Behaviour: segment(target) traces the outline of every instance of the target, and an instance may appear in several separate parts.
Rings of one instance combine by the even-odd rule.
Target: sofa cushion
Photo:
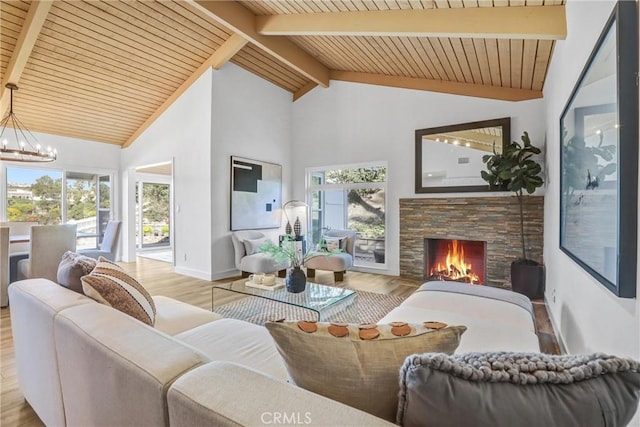
[[[123,270],[118,265],[100,257],[96,266],[90,274],[81,278],[84,294],[99,302],[117,309],[149,325],[153,325],[155,321],[156,308],[153,300],[145,288]]]
[[[227,362],[212,362],[190,371],[178,378],[171,386],[167,394],[169,414],[169,426],[174,427],[213,426],[235,426],[300,425],[324,427],[329,426],[393,426],[393,424],[356,409],[275,379],[263,375],[244,366]]]
[[[76,292],[83,293],[81,277],[90,274],[97,264],[97,260],[71,251],[67,251],[63,255],[57,271],[57,282],[61,285],[66,287]]]
[[[50,333],[55,334],[55,344],[65,410],[67,426],[168,426],[166,393],[171,383],[186,372],[209,361],[206,356],[192,347],[184,344],[167,335],[116,310],[101,304],[86,304],[61,311],[55,318],[54,326]]]
[[[398,398],[398,372],[405,358],[412,354],[424,352],[439,352],[452,353],[458,345],[460,337],[466,329],[463,325],[436,330],[427,328],[422,324],[411,324],[401,323],[386,325],[357,325],[305,322],[290,322],[278,323],[270,322],[265,325],[273,337],[286,365],[290,376],[298,386],[391,421],[395,420]]]
[[[440,354],[413,355],[405,361],[400,373],[401,385],[397,422],[405,426],[422,426],[427,418],[430,426],[471,425],[514,426],[532,427],[546,425],[571,426],[627,426],[636,411],[640,394],[640,362],[601,354],[558,356],[535,353],[473,353],[451,356]]]
[[[156,309],[154,328],[172,336],[199,326],[222,318],[223,317],[214,312],[163,296],[152,296]]]
[[[287,372],[283,361],[275,346],[273,340],[265,328],[254,324],[234,319],[221,319],[195,328],[176,335],[175,338],[196,348],[209,357],[214,361],[226,361],[238,363],[283,381],[287,380]]]
[[[252,255],[260,252],[261,247],[266,243],[271,241],[266,236],[261,238],[253,239],[244,239],[244,243],[246,255]]]

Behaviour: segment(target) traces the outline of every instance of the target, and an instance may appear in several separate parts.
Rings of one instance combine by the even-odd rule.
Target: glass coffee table
[[[215,311],[215,299],[214,295],[217,290],[227,291],[248,296],[252,296],[293,306],[314,312],[318,321],[325,319],[329,315],[334,314],[337,310],[341,310],[352,304],[355,299],[355,291],[343,288],[324,285],[307,281],[305,291],[298,293],[291,293],[287,291],[285,287],[266,290],[245,286],[249,279],[242,279],[230,283],[214,285],[212,289],[212,311]],[[278,278],[276,284],[282,284],[284,279]]]

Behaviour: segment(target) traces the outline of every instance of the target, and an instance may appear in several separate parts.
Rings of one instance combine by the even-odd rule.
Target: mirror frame
[[[559,204],[560,220],[559,249],[607,289],[619,298],[636,298],[637,264],[638,190],[638,140],[640,131],[638,122],[639,102],[637,81],[639,51],[638,40],[638,11],[636,2],[619,1],[614,8],[582,71],[566,104],[559,121],[560,179]],[[582,245],[590,245],[605,250],[600,237],[590,239],[589,228],[583,223],[577,225],[580,237],[587,236],[579,242],[568,242],[567,230],[568,216],[571,212],[568,208],[570,188],[566,178],[567,161],[571,159],[571,153],[566,150],[567,145],[574,136],[584,137],[583,126],[585,116],[612,111],[617,112],[617,148],[614,159],[617,165],[616,197],[617,225],[610,235],[615,234],[616,247],[611,246],[611,257],[616,268],[614,280],[608,279],[592,260],[585,259],[575,252],[575,248]],[[585,80],[609,33],[616,34],[616,104],[591,104],[575,106],[574,102],[580,94]],[[575,135],[565,135],[565,120],[573,114],[575,122]],[[594,209],[593,205],[584,209]]]
[[[506,191],[502,190],[491,189],[488,184],[484,185],[440,186],[442,187],[426,187],[422,185],[422,142],[423,136],[427,135],[489,127],[502,127],[502,152],[511,141],[511,117],[494,119],[451,125],[415,130],[415,193],[444,193],[467,192]]]

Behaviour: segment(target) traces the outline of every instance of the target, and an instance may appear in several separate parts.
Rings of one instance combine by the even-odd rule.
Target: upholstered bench
[[[526,296],[507,290],[486,286],[444,281],[433,281],[424,284],[400,305],[386,315],[378,323],[388,323],[396,321],[414,322],[418,323],[432,320],[444,322],[451,325],[463,325],[468,328],[462,338],[456,353],[494,351],[540,352],[540,348],[535,326],[532,304]]]

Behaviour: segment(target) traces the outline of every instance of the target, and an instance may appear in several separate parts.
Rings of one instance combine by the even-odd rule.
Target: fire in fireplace
[[[486,284],[486,242],[480,241],[445,239],[435,239],[427,238],[424,241],[425,269],[425,280],[448,280],[476,284]]]

